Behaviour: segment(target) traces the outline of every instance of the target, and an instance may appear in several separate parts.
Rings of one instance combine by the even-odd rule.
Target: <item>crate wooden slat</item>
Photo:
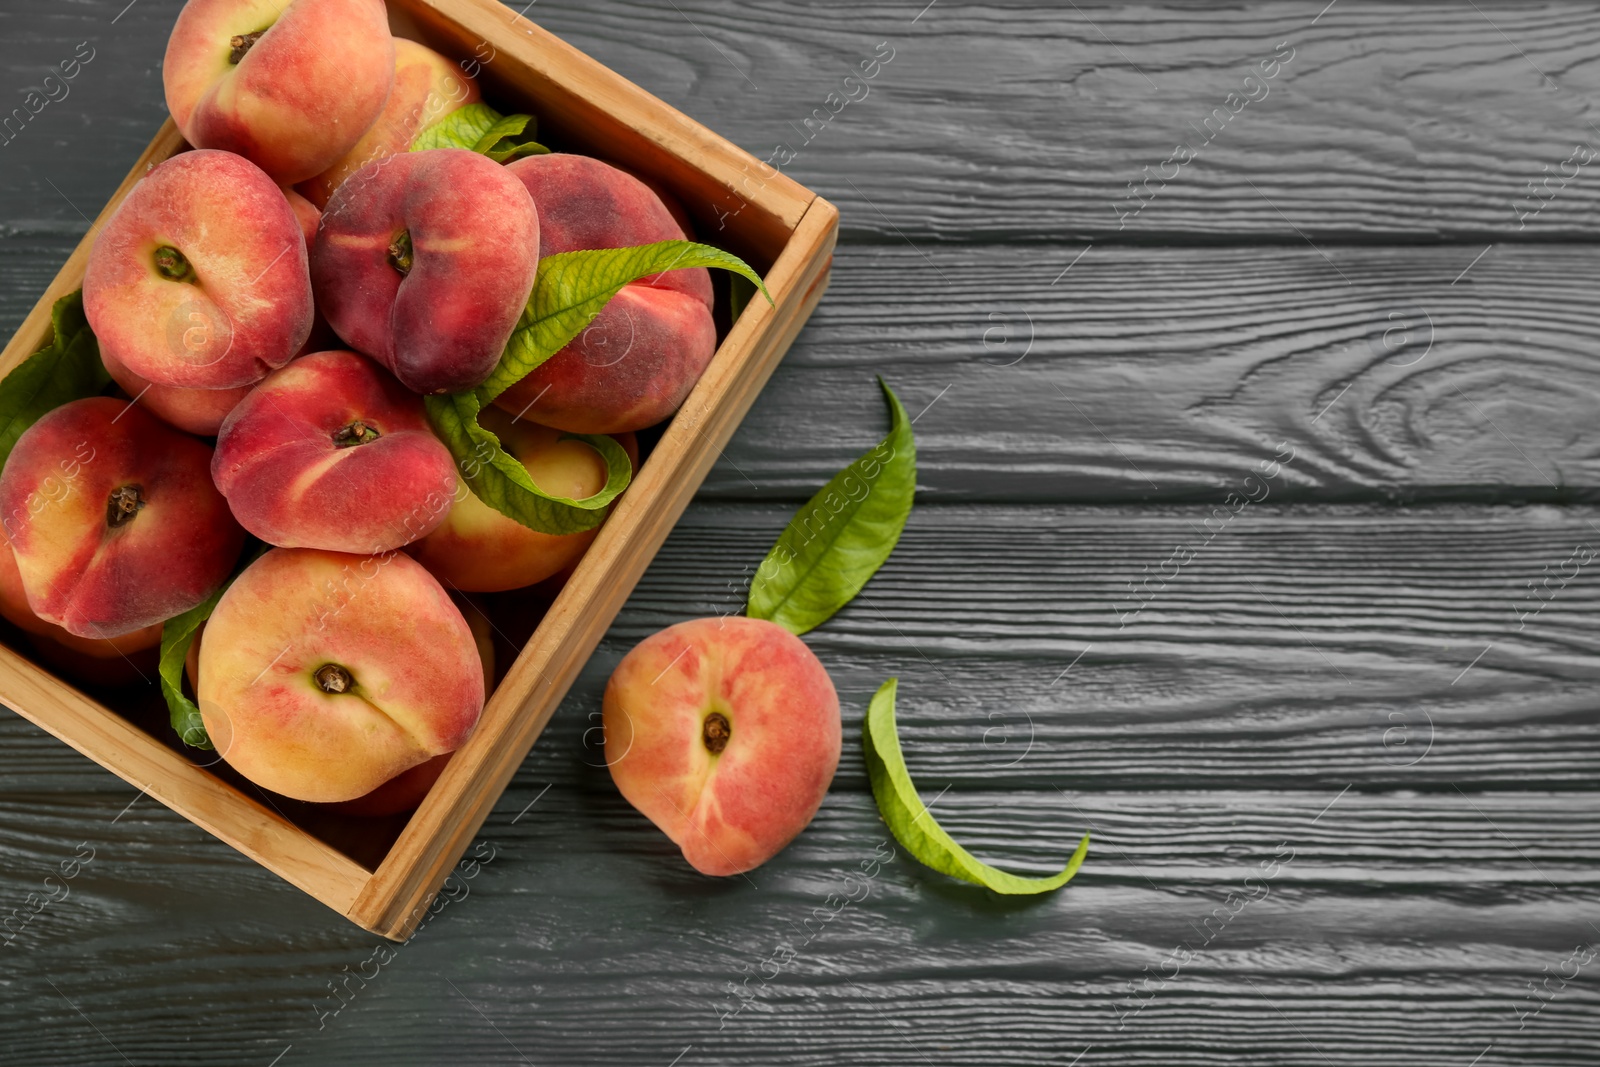
[[[543,138],[627,166],[667,188],[682,201],[707,241],[739,254],[762,272],[775,304],[755,298],[728,332],[699,384],[669,426],[576,570],[490,697],[478,727],[374,870],[358,862],[282,814],[196,764],[122,713],[63,681],[22,651],[0,645],[0,702],[365,928],[398,940],[407,937],[457,861],[826,288],[839,216],[834,206],[493,0],[390,0],[394,29],[459,60],[488,59],[480,78],[487,99],[501,109],[536,113]],[[0,376],[50,341],[52,303],[80,287],[94,234],[148,169],[187,147],[169,119],[162,127],[0,356]]]

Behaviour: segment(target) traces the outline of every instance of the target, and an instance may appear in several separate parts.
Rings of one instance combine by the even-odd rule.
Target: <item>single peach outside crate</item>
[[[826,287],[839,216],[832,205],[494,0],[388,0],[395,31],[462,62],[479,61],[485,99],[502,112],[537,115],[540,141],[621,164],[675,194],[694,218],[701,239],[744,257],[765,279],[776,306],[754,297],[722,338],[714,360],[678,414],[670,422],[597,538],[494,688],[476,730],[414,814],[380,820],[344,816],[266,795],[213,762],[216,754],[184,749],[168,725],[165,707],[156,690],[104,704],[55,676],[14,636],[0,642],[0,702],[363,927],[396,940],[409,937],[448,876]],[[92,237],[148,168],[187,148],[169,120],[158,134],[0,356],[0,376],[50,341],[52,303],[80,287]]]

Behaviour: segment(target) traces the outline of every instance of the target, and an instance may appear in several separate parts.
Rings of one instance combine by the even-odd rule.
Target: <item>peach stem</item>
[[[725,748],[731,735],[731,727],[728,719],[721,712],[714,712],[704,720],[702,738],[705,746],[712,754],[720,754]]]
[[[230,47],[229,64],[237,65],[266,31],[265,29],[246,34],[233,36],[230,40]]]
[[[378,439],[382,434],[375,428],[359,419],[338,430],[332,435],[332,439],[336,446],[342,448],[368,443]]]
[[[145,504],[140,485],[126,485],[114,490],[109,496],[107,508],[107,524],[114,529],[127,524]]]
[[[315,672],[314,679],[319,688],[325,693],[338,694],[346,692],[354,686],[353,677],[347,669],[337,664],[326,664]]]

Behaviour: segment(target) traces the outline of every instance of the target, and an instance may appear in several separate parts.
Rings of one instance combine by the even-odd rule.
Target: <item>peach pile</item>
[[[153,684],[157,665],[176,714],[199,720],[226,765],[264,790],[361,816],[413,808],[475,729],[494,681],[488,618],[464,593],[501,595],[540,585],[524,602],[546,603],[599,533],[528,518],[479,481],[486,457],[467,458],[436,397],[473,392],[492,378],[530,306],[544,256],[685,239],[690,216],[660,188],[599,160],[561,152],[498,162],[542,147],[484,148],[506,130],[474,81],[479,68],[391,35],[384,0],[188,0],[177,17],[162,66],[166,100],[187,147],[147,171],[92,239],[81,304],[116,395],[85,395],[34,417],[0,469],[0,615],[45,660],[88,685]],[[675,837],[702,871],[744,870],[774,853],[810,819],[838,761],[838,702],[824,672],[799,641],[769,625],[731,619],[714,632],[696,623],[673,629],[635,650],[607,691],[605,716],[622,751],[615,768],[623,792]],[[499,443],[496,473],[558,500],[584,501],[623,483],[608,463],[640,461],[635,434],[673,416],[717,348],[710,275],[692,267],[629,282],[584,330],[478,417]],[[614,435],[622,450],[588,435]]]

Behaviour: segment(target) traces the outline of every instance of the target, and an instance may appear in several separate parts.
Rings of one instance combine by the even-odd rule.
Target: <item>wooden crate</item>
[[[178,742],[149,698],[93,698],[41,666],[19,640],[0,643],[0,702],[370,931],[402,941],[415,927],[780,359],[816,305],[826,285],[838,220],[835,207],[494,0],[388,0],[394,29],[464,63],[479,60],[485,99],[502,111],[537,115],[541,139],[558,148],[600,156],[649,178],[676,195],[695,219],[700,239],[739,254],[763,275],[777,306],[755,298],[727,331],[705,375],[660,438],[594,543],[492,693],[476,730],[415,813],[399,821],[380,855],[347,844],[362,837],[365,821],[316,814],[203,766]],[[170,121],[162,128],[0,356],[0,375],[49,342],[51,305],[80,286],[94,234],[148,169],[187,147]]]

